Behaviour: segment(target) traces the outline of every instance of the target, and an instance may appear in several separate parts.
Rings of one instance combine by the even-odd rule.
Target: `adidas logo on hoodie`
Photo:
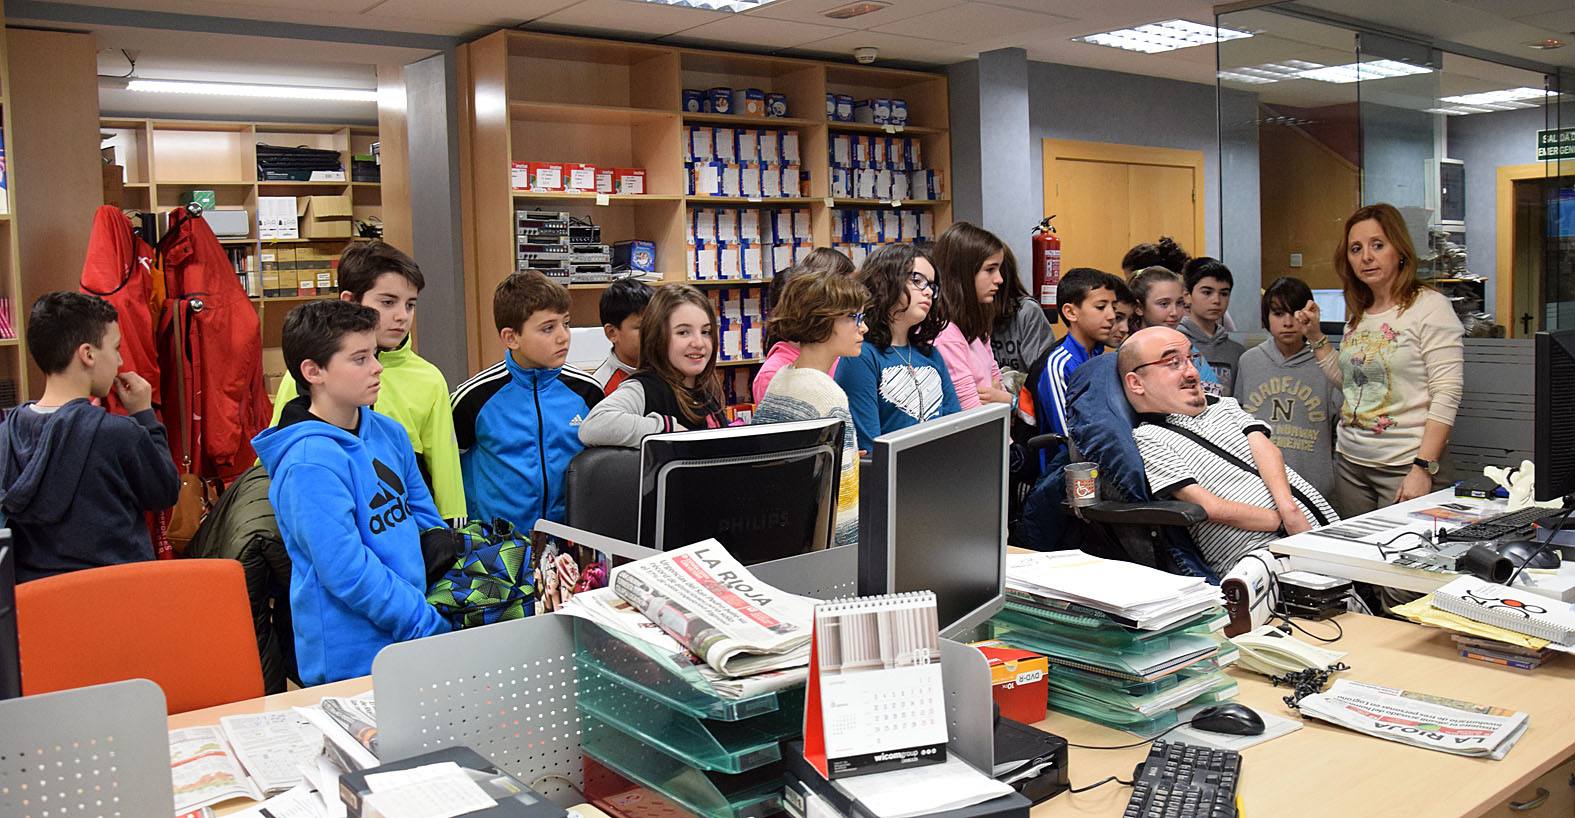
[[[370,532],[375,535],[381,534],[411,517],[410,509],[405,497],[405,486],[397,474],[379,459],[373,458],[374,470],[381,484],[381,488],[369,501],[371,516],[369,527]]]
[[[582,425],[583,419],[581,415],[577,413],[573,417],[570,422],[570,427],[578,427]]]

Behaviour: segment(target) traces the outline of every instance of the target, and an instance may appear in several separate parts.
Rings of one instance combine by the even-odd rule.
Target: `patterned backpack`
[[[456,556],[449,567],[430,584],[427,600],[449,619],[456,629],[527,617],[534,614],[536,591],[533,583],[531,542],[528,537],[518,534],[510,523],[499,518],[490,525],[476,521],[460,529],[434,529],[423,533],[423,548],[429,552],[432,539],[445,539],[452,542]]]

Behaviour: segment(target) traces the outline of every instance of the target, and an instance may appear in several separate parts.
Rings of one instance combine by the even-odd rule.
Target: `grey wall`
[[[459,136],[456,103],[458,92],[453,48],[443,53],[406,66],[404,72],[406,92],[412,233],[411,253],[422,269],[427,285],[422,294],[421,354],[443,372],[450,384],[458,384],[468,376],[465,321],[459,173]]]
[[[1000,237],[1020,259],[1019,272],[1025,283],[1031,278],[1029,229],[1038,221],[1040,185],[1030,176],[1030,153],[1033,142],[1030,136],[1029,62],[1023,49],[1002,49],[981,54],[979,59],[953,66],[948,75],[952,115],[954,219],[976,223]]]
[[[1450,117],[1446,121],[1446,156],[1464,162],[1466,178],[1466,242],[1468,250],[1468,271],[1488,277],[1487,302],[1489,311],[1495,310],[1496,250],[1496,170],[1499,166],[1527,164],[1536,161],[1536,132],[1545,127],[1545,113],[1541,108]]]
[[[1222,153],[1218,138],[1215,86],[1047,63],[1029,62],[1030,127],[1029,172],[1034,208],[1021,219],[1025,229],[1043,206],[1041,139],[1050,138],[1197,150],[1204,154],[1207,201],[1205,216],[1205,248],[1186,247],[1193,255],[1213,255],[1228,263],[1236,279],[1235,290],[1245,296],[1234,299],[1230,310],[1240,328],[1258,325],[1256,292],[1261,287],[1257,128],[1230,126],[1257,119],[1256,94],[1226,91],[1218,100],[1219,116],[1228,126]]]

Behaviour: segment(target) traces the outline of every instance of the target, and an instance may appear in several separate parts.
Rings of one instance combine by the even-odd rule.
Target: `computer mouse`
[[[1195,714],[1190,721],[1190,726],[1208,732],[1246,736],[1261,735],[1265,730],[1265,725],[1262,719],[1256,712],[1245,706],[1235,703],[1226,703],[1208,707]]]
[[[1499,543],[1496,549],[1499,556],[1512,561],[1517,569],[1526,563],[1538,549],[1542,547],[1541,543],[1531,540],[1517,540]],[[1556,547],[1550,546],[1537,555],[1529,567],[1533,569],[1558,569],[1561,564],[1561,558]]]

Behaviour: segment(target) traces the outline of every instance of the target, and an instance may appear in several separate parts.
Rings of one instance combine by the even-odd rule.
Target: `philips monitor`
[[[864,595],[931,590],[936,596],[942,636],[959,636],[988,620],[1003,604],[1007,530],[1008,450],[1011,408],[998,403],[938,419],[875,438],[871,466],[861,471],[861,493],[858,594]]]
[[[21,690],[15,584],[15,564],[14,546],[8,529],[0,529],[0,699],[15,698],[21,696]]]
[[[832,546],[844,427],[841,420],[829,418],[656,435],[645,438],[641,448],[638,544],[659,550],[672,550],[714,537],[744,564],[770,561]]]
[[[1562,500],[1575,493],[1575,413],[1570,410],[1575,404],[1575,330],[1537,332],[1534,338],[1535,370],[1533,457],[1536,472],[1535,499],[1540,502]]]

